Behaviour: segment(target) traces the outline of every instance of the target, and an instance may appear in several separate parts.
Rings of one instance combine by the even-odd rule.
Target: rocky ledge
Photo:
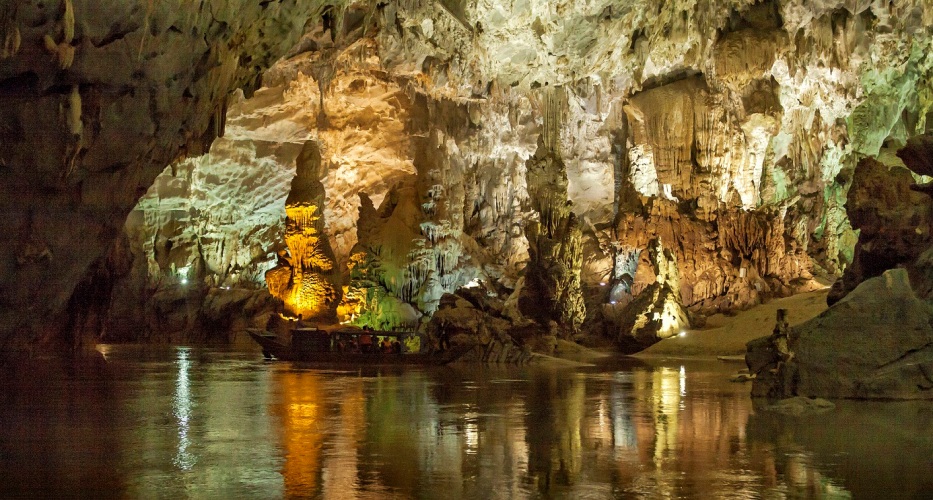
[[[923,184],[915,184],[916,178],[933,173],[927,166],[933,157],[933,140],[927,135],[911,141],[897,153],[907,166],[888,166],[871,159],[862,160],[857,167],[847,204],[850,219],[855,227],[861,230],[853,264],[830,294],[830,300],[838,301],[816,318],[792,328],[777,326],[773,335],[748,342],[746,360],[754,379],[752,397],[783,398],[798,396],[836,398],[904,399],[933,399],[933,245],[930,241],[932,203]]]
[[[816,318],[792,329],[789,335],[790,354],[783,354],[774,344],[773,337],[765,337],[749,342],[746,359],[750,372],[755,374],[752,391],[752,397],[783,398],[798,396],[832,398],[885,399],[933,399],[933,306],[927,301],[918,297],[911,285],[906,269],[894,269],[866,281],[838,303]]]

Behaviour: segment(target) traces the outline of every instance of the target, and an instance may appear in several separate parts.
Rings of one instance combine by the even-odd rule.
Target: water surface
[[[102,346],[107,362],[63,364],[53,360],[31,362],[29,371],[6,377],[0,390],[0,497],[177,498],[723,498],[933,498],[933,403],[840,402],[833,412],[807,417],[782,416],[754,410],[746,385],[730,383],[727,377],[739,366],[720,362],[652,362],[612,359],[596,367],[555,369],[498,369],[469,366],[433,368],[402,367],[324,370],[298,364],[263,362],[259,353],[172,347]]]

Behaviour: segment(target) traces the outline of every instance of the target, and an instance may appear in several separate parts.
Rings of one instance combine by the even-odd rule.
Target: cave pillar
[[[283,301],[286,313],[300,315],[305,319],[321,321],[334,321],[337,305],[340,299],[340,289],[337,285],[334,253],[324,233],[323,207],[325,202],[324,187],[320,180],[322,162],[319,145],[314,141],[307,141],[296,161],[296,175],[292,182],[291,190],[286,200],[285,242],[288,249],[280,253],[280,264],[266,273],[266,282],[272,295]]]
[[[581,285],[582,253],[582,231],[575,215],[571,210],[572,204],[567,198],[567,183],[566,170],[554,142],[548,139],[547,134],[539,140],[537,153],[527,161],[528,190],[532,209],[539,214],[539,220],[528,223],[525,230],[529,245],[529,260],[525,272],[524,284],[518,303],[521,313],[543,324],[549,324],[552,320],[562,327],[575,331],[581,326],[586,314]]]

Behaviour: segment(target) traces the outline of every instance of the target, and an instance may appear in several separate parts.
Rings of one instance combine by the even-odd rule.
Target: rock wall
[[[2,176],[0,180],[0,229],[15,240],[0,251],[0,343],[10,349],[41,337],[55,336],[59,319],[78,283],[118,236],[131,209],[165,166],[181,155],[203,153],[213,138],[223,133],[228,94],[237,87],[256,88],[259,73],[295,43],[305,22],[321,10],[319,2],[289,1],[258,2],[217,0],[170,2],[61,0],[26,2],[5,0],[0,5],[0,40],[4,40],[0,64],[0,132]]]
[[[341,305],[346,317],[384,310],[401,323],[434,313],[443,294],[480,280],[505,297],[517,290],[541,242],[530,241],[528,229],[543,216],[528,162],[542,141],[560,153],[567,200],[578,226],[580,262],[565,282],[579,279],[579,296],[560,322],[591,327],[617,337],[635,334],[628,321],[657,311],[658,263],[647,250],[657,243],[678,272],[678,287],[664,293],[695,322],[708,312],[735,310],[808,287],[812,274],[838,274],[851,262],[855,238],[843,208],[857,159],[878,155],[926,129],[931,102],[933,8],[924,0],[880,2],[842,0],[614,2],[606,1],[404,2],[346,4],[198,2],[177,10],[158,4],[123,4],[111,13],[82,2],[52,2],[44,14],[30,4],[1,19],[3,97],[17,104],[0,111],[15,126],[0,130],[14,147],[3,151],[3,163],[19,170],[5,186],[9,194],[29,193],[29,203],[11,204],[5,228],[20,238],[3,271],[4,301],[12,312],[37,303],[59,312],[80,279],[113,273],[106,263],[85,274],[117,234],[115,223],[145,191],[155,174],[181,151],[193,154],[221,130],[227,137],[193,165],[189,178],[207,181],[157,200],[173,217],[142,204],[147,224],[130,223],[129,251],[113,251],[135,290],[158,289],[151,281],[191,265],[199,287],[252,287],[284,247],[282,218],[243,219],[244,224],[204,223],[239,211],[219,203],[187,217],[172,207],[192,207],[191,192],[220,201],[229,187],[211,175],[261,181],[264,207],[282,203],[300,146],[310,139],[321,145],[325,228],[351,302]],[[229,98],[229,88],[254,81],[256,69],[288,49],[288,55],[262,76],[265,87],[250,99]],[[53,148],[35,148],[26,128],[54,134]],[[47,265],[66,248],[75,261],[65,269]],[[65,3],[76,13],[76,34],[68,40]],[[19,313],[7,315],[17,327],[36,323]],[[162,173],[161,186],[186,168],[178,165]],[[73,243],[73,229],[94,235]],[[103,72],[107,64],[122,62],[118,71]],[[304,26],[304,36],[294,45],[294,33]],[[521,306],[508,311],[520,322]]]
[[[578,30],[543,20],[561,11],[577,14],[574,6],[514,5],[512,13],[537,17],[533,44],[516,26],[479,6],[455,16],[448,9],[403,2],[378,11],[370,32],[312,27],[301,47],[313,49],[281,63],[266,78],[288,86],[281,101],[265,102],[269,109],[300,109],[295,100],[304,99],[308,134],[321,136],[332,171],[353,163],[355,184],[328,183],[328,232],[340,263],[352,260],[363,281],[359,288],[347,274],[352,295],[368,296],[386,316],[408,320],[433,312],[441,296],[475,280],[492,281],[512,289],[523,284],[531,248],[524,228],[539,216],[529,191],[537,178],[524,163],[536,150],[537,137],[559,144],[568,199],[583,231],[581,279],[592,319],[603,319],[611,336],[632,334],[630,322],[654,309],[631,310],[635,301],[654,305],[658,278],[646,251],[656,239],[675,261],[680,283],[672,298],[696,321],[708,313],[739,309],[814,286],[811,273],[838,273],[851,260],[854,237],[842,207],[856,153],[847,136],[888,127],[885,138],[917,129],[918,123],[896,125],[864,123],[855,128],[846,119],[856,110],[881,106],[858,95],[879,91],[861,81],[873,70],[865,63],[887,51],[880,43],[903,44],[927,13],[921,6],[916,19],[877,21],[881,7],[779,4],[775,2],[727,7],[664,5],[664,29],[646,23],[643,30],[625,35],[631,44],[619,53],[613,71],[633,67],[638,79],[607,79],[603,73],[569,81],[560,64],[578,64],[579,58],[539,65],[491,64],[490,51],[506,50],[488,34],[491,25],[509,32],[509,57],[542,57],[541,41]],[[390,239],[378,242],[379,252],[391,246],[390,257],[352,251],[357,192],[372,196],[374,211],[394,183],[421,203],[392,217],[393,202],[377,210],[384,217],[401,221]],[[584,26],[621,24],[647,18],[647,6],[635,5],[620,13],[607,5],[601,18],[577,18]],[[396,89],[391,99],[357,92],[377,86]],[[916,54],[899,55],[908,73],[923,65]],[[343,125],[376,122],[363,136]],[[345,311],[377,321],[355,301]],[[605,42],[598,27],[598,36],[584,54]],[[901,102],[905,110],[922,108],[921,102]],[[686,314],[678,312],[677,329],[688,324]],[[867,35],[878,26],[884,36],[878,41]],[[549,43],[546,50],[563,51],[568,47]],[[387,108],[392,116],[374,121]],[[328,102],[345,104],[331,112]],[[328,120],[319,121],[321,103]],[[685,48],[670,44],[679,37]]]
[[[759,397],[782,398],[797,396],[845,398],[933,399],[933,267],[933,243],[930,238],[933,221],[933,207],[928,184],[916,184],[915,180],[933,172],[929,167],[933,154],[933,137],[927,135],[914,138],[897,153],[907,166],[889,166],[870,158],[862,159],[856,169],[847,206],[851,221],[860,231],[853,264],[831,290],[831,307],[818,317],[790,330],[750,342],[746,359],[750,370],[755,376],[752,394]]]

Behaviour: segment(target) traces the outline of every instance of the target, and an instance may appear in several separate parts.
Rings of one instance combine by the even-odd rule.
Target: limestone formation
[[[286,312],[292,315],[299,315],[310,321],[334,322],[339,296],[339,271],[335,272],[334,256],[323,230],[322,210],[325,194],[323,185],[320,181],[322,161],[320,148],[316,142],[308,141],[296,160],[296,175],[292,182],[290,191],[285,204],[286,219],[285,226],[285,241],[287,248],[280,256],[284,262],[266,272],[265,277],[270,294],[284,302]]]
[[[525,271],[523,286],[519,291],[518,307],[524,315],[545,325],[554,320],[571,331],[578,330],[585,317],[585,308],[581,291],[580,272],[582,261],[582,233],[571,203],[565,196],[567,183],[565,168],[556,149],[556,139],[547,137],[549,131],[545,129],[545,134],[539,141],[538,151],[527,163],[529,197],[538,219],[527,224],[526,231],[529,247],[529,261]],[[557,127],[557,123],[551,123],[550,127]]]
[[[746,357],[750,372],[756,375],[753,382],[752,396],[780,399],[797,396],[831,398],[909,399],[933,399],[933,306],[913,290],[908,273],[905,269],[893,269],[865,281],[821,315],[791,329],[789,346],[793,357],[783,356],[768,337],[749,342],[749,351]]]
[[[933,244],[930,239],[933,205],[928,195],[915,189],[916,176],[932,173],[928,165],[930,149],[929,136],[918,136],[897,153],[908,166],[888,165],[870,158],[862,159],[855,170],[848,196],[847,210],[853,226],[860,230],[852,264],[841,279],[835,283],[829,297],[831,308],[817,318],[791,329],[788,334],[749,342],[747,358],[751,373],[756,374],[752,395],[773,398],[805,396],[860,398],[933,399],[933,305],[933,286],[931,260]]]
[[[812,275],[838,275],[855,259],[850,276],[872,276],[867,260],[875,250],[856,243],[844,206],[863,181],[855,166],[862,157],[890,158],[893,150],[928,130],[933,97],[933,9],[928,1],[860,2],[790,0],[656,1],[370,2],[226,1],[163,2],[62,0],[47,2],[0,3],[0,165],[1,230],[15,236],[0,260],[1,339],[67,328],[66,305],[88,306],[77,294],[96,289],[110,298],[97,301],[111,325],[132,323],[133,309],[144,303],[159,311],[190,309],[194,319],[215,289],[256,289],[277,260],[288,230],[280,217],[297,156],[308,140],[321,145],[319,242],[333,248],[333,270],[349,288],[338,312],[342,319],[400,326],[429,320],[445,294],[477,282],[489,283],[516,329],[533,317],[541,326],[611,332],[664,303],[699,321],[707,313],[733,311],[812,286]],[[679,287],[659,288],[655,240],[678,277]],[[900,235],[907,247],[926,237]],[[258,194],[255,203],[243,203],[250,188]],[[846,279],[848,290],[864,278]],[[112,243],[126,236],[122,251]]]
[[[199,154],[220,133],[227,95],[236,88],[257,89],[259,73],[295,43],[306,20],[318,16],[322,3],[299,1],[264,2],[201,0],[186,2],[56,0],[35,2],[0,1],[0,40],[3,44],[0,68],[0,161],[4,173],[0,178],[0,230],[17,241],[0,249],[0,342],[9,350],[41,337],[53,338],[65,322],[61,316],[77,287],[117,238],[130,211],[161,170],[182,154]],[[49,248],[49,258],[18,262],[17,256],[27,254],[27,242],[38,249]]]
[[[404,227],[417,229],[408,242],[397,240],[394,279],[375,295],[409,305],[417,315],[431,315],[442,295],[478,278],[495,280],[511,288],[528,285],[526,262],[538,249],[527,237],[529,216],[534,216],[536,172],[525,167],[539,136],[561,150],[561,171],[581,229],[581,289],[607,284],[603,294],[588,293],[590,321],[607,319],[617,326],[621,308],[657,281],[647,257],[650,240],[658,238],[671,253],[681,278],[678,301],[695,316],[743,308],[810,287],[811,265],[837,272],[850,260],[853,237],[843,210],[847,176],[835,174],[847,166],[843,117],[851,98],[845,86],[857,84],[851,73],[831,85],[815,76],[802,76],[813,63],[827,58],[837,67],[859,63],[821,46],[828,30],[857,50],[871,51],[859,33],[866,28],[858,16],[815,16],[808,25],[793,8],[766,3],[751,9],[737,8],[723,25],[723,36],[707,47],[711,64],[696,64],[697,69],[644,76],[641,82],[607,82],[591,79],[574,85],[523,90],[526,80],[511,88],[495,82],[460,97],[457,68],[432,55],[420,69],[404,65],[404,56],[417,47],[434,52],[445,48],[398,44],[381,30],[375,37],[385,43],[377,49],[362,29],[333,33],[325,25],[312,26],[291,57],[265,75],[270,85],[287,87],[264,96],[262,102],[237,104],[251,111],[249,121],[234,116],[230,122],[260,128],[262,140],[274,140],[273,130],[289,130],[291,135],[317,135],[333,153],[327,178],[326,230],[340,267],[349,262],[358,271],[353,255],[356,194],[365,190],[378,203],[390,185],[413,172],[421,209]],[[384,23],[416,15],[407,5],[386,8]],[[791,40],[784,18],[788,15],[805,30],[798,40]],[[545,294],[557,293],[557,283],[545,284]],[[386,318],[404,313],[392,304]],[[345,317],[359,314],[357,300]],[[641,301],[654,304],[652,290]],[[412,32],[396,33],[410,42]],[[296,129],[298,121],[316,126]],[[333,71],[321,73],[331,60]]]
[[[419,274],[417,269],[409,264],[410,248],[421,234],[418,219],[419,208],[415,203],[414,188],[399,186],[390,191],[377,211],[367,196],[361,195],[361,203],[359,211],[358,242],[351,251],[348,290],[340,307],[341,320],[382,330],[402,329],[416,329],[423,314],[408,302],[418,294],[421,287],[436,286],[435,275]]]
[[[515,328],[512,321],[504,317],[502,313],[503,304],[483,286],[461,289],[455,294],[447,294],[442,297],[439,308],[425,328],[433,349],[452,349],[458,351],[458,361],[490,363],[488,364],[524,364],[534,360],[533,352],[537,346],[535,341],[547,330],[539,326],[529,325],[525,328]]]
[[[611,337],[616,339],[624,352],[637,352],[663,339],[676,335],[690,327],[689,315],[681,302],[681,281],[674,256],[671,251],[664,248],[659,239],[654,239],[648,246],[648,260],[651,264],[650,275],[655,277],[655,281],[647,285],[633,297],[629,296],[616,297],[616,304],[611,304],[611,310],[619,309],[611,317],[609,324],[612,333]],[[617,303],[622,300],[622,304]]]
[[[852,226],[861,231],[854,252],[854,260],[841,279],[835,283],[828,299],[830,303],[838,301],[863,281],[879,275],[886,270],[913,264],[921,254],[933,245],[931,234],[933,219],[933,206],[929,195],[913,190],[916,180],[909,169],[899,166],[889,166],[867,157],[858,163],[848,195],[847,209]],[[913,146],[903,149],[899,154],[909,163],[908,167],[917,169],[918,174],[926,171],[923,163],[926,151],[919,147],[920,141],[915,141]]]

